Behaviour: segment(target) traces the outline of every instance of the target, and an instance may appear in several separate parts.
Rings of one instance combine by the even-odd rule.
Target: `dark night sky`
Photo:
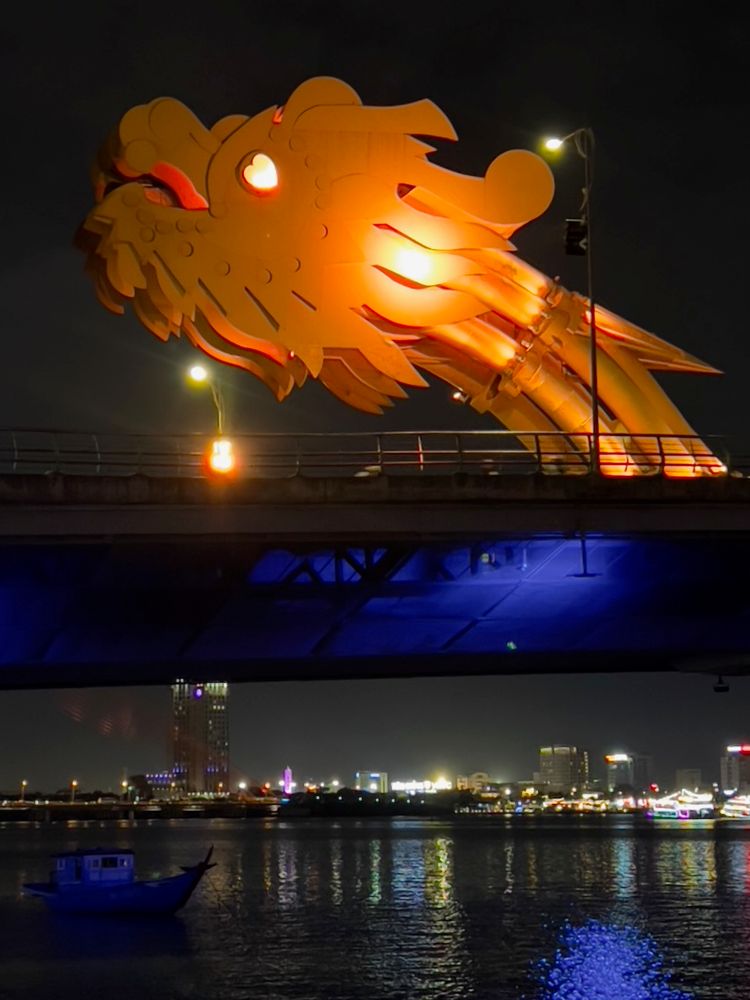
[[[283,100],[310,75],[337,75],[352,84],[368,104],[398,104],[429,96],[448,113],[460,136],[458,145],[442,144],[435,158],[446,166],[478,174],[504,148],[534,147],[539,136],[591,124],[598,138],[594,204],[597,298],[610,308],[725,370],[724,377],[673,376],[663,383],[698,431],[749,438],[745,387],[750,381],[750,345],[744,329],[747,209],[747,28],[744,17],[726,4],[687,18],[685,4],[533,4],[533,14],[509,14],[497,0],[459,4],[353,1],[336,3],[16,4],[0,23],[4,171],[0,280],[3,350],[0,371],[0,426],[171,431],[207,429],[210,405],[184,390],[181,371],[193,352],[179,341],[163,346],[131,317],[114,318],[98,306],[70,240],[90,204],[88,164],[107,131],[128,107],[165,94],[182,99],[208,124],[231,112],[251,113]],[[737,681],[729,696],[713,697],[708,678],[633,675],[237,686],[232,693],[232,752],[237,769],[248,776],[270,778],[289,762],[302,778],[337,774],[345,781],[355,767],[371,765],[405,777],[443,766],[449,773],[481,767],[506,778],[530,775],[538,742],[577,741],[598,754],[616,745],[654,754],[661,780],[670,781],[675,766],[701,766],[714,778],[722,742],[750,736],[747,682]],[[123,768],[133,772],[167,764],[168,693],[159,689],[0,693],[0,788],[24,778],[50,788],[76,775],[83,787],[116,785]],[[262,385],[239,373],[226,373],[233,423],[240,430],[318,430],[488,426],[481,417],[449,405],[444,387],[416,393],[384,418],[357,414],[310,385],[279,407]],[[515,238],[520,254],[570,287],[585,288],[582,262],[563,256],[560,222],[578,208],[581,162],[571,155],[555,167],[559,189],[548,213]]]

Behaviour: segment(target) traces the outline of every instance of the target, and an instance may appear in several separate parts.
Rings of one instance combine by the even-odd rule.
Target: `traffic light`
[[[585,219],[576,218],[574,219],[566,219],[565,224],[565,253],[568,255],[585,256],[588,249],[588,226]]]

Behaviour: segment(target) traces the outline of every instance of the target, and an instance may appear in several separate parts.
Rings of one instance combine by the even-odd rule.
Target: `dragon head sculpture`
[[[444,114],[429,100],[391,108],[365,107],[350,86],[331,78],[315,78],[297,88],[283,107],[271,107],[252,117],[230,115],[207,129],[183,104],[166,97],[129,110],[99,152],[93,176],[96,203],[78,234],[101,302],[118,313],[129,300],[142,323],[161,339],[182,334],[212,358],[253,372],[281,399],[312,374],[348,404],[376,414],[411,386],[425,385],[419,368],[459,388],[479,411],[489,410],[512,430],[590,432],[592,401],[588,384],[588,303],[517,258],[509,239],[515,230],[547,209],[554,189],[551,172],[541,157],[518,149],[498,155],[482,178],[460,175],[429,162],[432,148],[416,136],[457,139]],[[604,310],[597,310],[602,432],[693,434],[646,369],[706,371],[711,367]]]
[[[283,108],[272,107],[253,117],[229,116],[207,130],[180,102],[166,98],[129,110],[100,152],[93,177],[97,204],[82,226],[98,296],[105,306],[120,313],[129,299],[141,321],[160,338],[182,333],[214,358],[253,371],[282,398],[309,373],[324,380],[341,366],[354,365],[355,383],[344,393],[348,401],[371,410],[400,392],[397,383],[424,384],[394,339],[439,324],[451,324],[486,311],[486,306],[445,283],[483,270],[476,253],[478,248],[506,248],[512,231],[547,208],[554,187],[547,164],[529,152],[515,151],[497,157],[483,179],[461,176],[429,163],[431,148],[413,135],[457,138],[449,122],[430,100],[394,108],[365,108],[352,89],[337,79],[313,79],[298,88]]]

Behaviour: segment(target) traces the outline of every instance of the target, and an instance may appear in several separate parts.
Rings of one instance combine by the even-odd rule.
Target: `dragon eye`
[[[267,193],[273,191],[278,185],[278,172],[272,159],[264,153],[256,152],[247,157],[240,165],[240,176],[246,187],[257,193]]]

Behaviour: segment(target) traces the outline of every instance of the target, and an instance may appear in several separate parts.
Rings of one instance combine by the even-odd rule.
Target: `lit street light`
[[[206,386],[210,389],[216,412],[217,422],[217,431],[220,436],[224,434],[226,412],[224,399],[220,383],[216,380],[211,371],[204,366],[196,363],[188,369],[187,378],[193,384],[200,387]]]
[[[207,460],[209,471],[220,476],[227,476],[234,472],[235,468],[235,456],[232,441],[227,438],[217,438],[212,441],[210,445],[210,449],[207,456]]]
[[[577,129],[561,138],[548,138],[543,145],[547,150],[553,152],[561,150],[568,141],[572,140],[577,152],[584,162],[584,186],[582,194],[581,215],[578,220],[567,220],[566,243],[566,252],[575,255],[585,255],[587,260],[587,276],[589,307],[590,347],[591,415],[592,426],[591,447],[591,470],[597,473],[600,469],[600,455],[598,377],[595,311],[593,287],[591,231],[591,191],[593,175],[594,134],[591,128],[585,127]]]
[[[216,412],[218,437],[211,441],[205,459],[208,472],[221,477],[231,475],[235,470],[235,458],[232,440],[223,436],[226,422],[226,408],[220,382],[213,376],[211,371],[201,364],[194,364],[188,371],[187,376],[189,381],[196,386],[206,386],[210,388],[213,401]]]
[[[75,799],[76,790],[78,786],[78,782],[75,778],[71,782],[71,787],[70,802],[73,803]]]
[[[25,795],[28,782],[25,779],[20,782],[20,801],[23,802],[25,801]]]

